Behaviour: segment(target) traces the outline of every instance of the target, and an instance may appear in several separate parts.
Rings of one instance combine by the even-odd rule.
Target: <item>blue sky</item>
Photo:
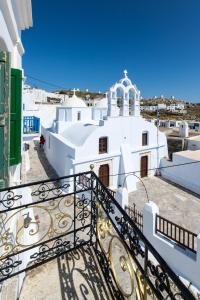
[[[200,102],[200,0],[128,0],[124,1],[114,0],[59,0],[55,1],[45,0],[32,0],[33,12],[33,28],[24,32],[22,37],[26,53],[23,59],[25,74],[68,88],[88,89],[94,91],[105,91],[115,82],[121,78],[124,69],[128,69],[128,75],[141,91],[142,97],[150,97],[156,95],[173,96],[191,101]],[[30,79],[30,84],[50,90],[55,90],[55,88]]]

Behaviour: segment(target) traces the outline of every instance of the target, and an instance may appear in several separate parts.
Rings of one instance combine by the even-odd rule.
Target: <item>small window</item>
[[[99,139],[99,154],[106,153],[107,153],[107,137],[103,137]]]
[[[142,135],[142,146],[144,146],[148,145],[148,133],[147,132],[143,132]]]
[[[81,119],[81,114],[80,110],[77,114],[77,120],[80,121]]]

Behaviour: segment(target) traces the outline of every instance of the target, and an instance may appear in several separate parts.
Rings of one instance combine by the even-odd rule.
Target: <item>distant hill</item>
[[[141,101],[141,105],[147,106],[150,105],[165,104],[169,105],[172,104],[184,103],[185,104],[187,103],[183,100],[174,98],[168,98],[162,97],[164,98],[158,97],[156,98],[143,98]]]
[[[83,91],[79,90],[81,91],[76,90],[76,96],[86,100],[88,98],[90,98],[92,100],[99,98],[103,98],[105,94],[104,93],[92,92],[88,91],[87,93],[87,91]],[[63,94],[67,95],[71,97],[72,96],[74,92],[71,90],[58,90],[54,92],[56,93]]]

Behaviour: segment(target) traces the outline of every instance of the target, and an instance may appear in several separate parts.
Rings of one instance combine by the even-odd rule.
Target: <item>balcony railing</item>
[[[174,241],[178,244],[196,253],[197,242],[196,244],[196,242],[197,234],[194,233],[186,229],[179,225],[178,225],[159,215],[156,215],[156,233],[160,233],[170,239]]]
[[[102,271],[112,299],[195,299],[189,290],[176,275],[149,242],[133,221],[117,202],[109,191],[92,171],[80,174],[18,186],[6,189],[0,191],[0,268],[0,281],[2,282],[13,276],[36,267],[65,253],[88,246],[93,249]]]
[[[125,210],[126,212],[134,222],[141,231],[143,232],[143,213],[136,208],[136,204],[134,202],[133,206],[125,206]]]

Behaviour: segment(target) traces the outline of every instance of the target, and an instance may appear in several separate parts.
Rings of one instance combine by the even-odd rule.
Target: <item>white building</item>
[[[21,109],[22,101],[22,94],[21,96],[23,80],[22,57],[24,53],[24,49],[21,39],[21,31],[27,29],[32,26],[32,11],[31,0],[0,0],[0,53],[1,57],[0,62],[0,99],[4,99],[1,101],[0,118],[1,122],[0,131],[0,141],[1,145],[0,150],[0,187],[16,185],[20,183],[21,174],[21,128],[21,119],[22,113]],[[13,281],[4,282],[1,287],[0,299],[11,299],[10,295],[12,294],[12,299],[18,299],[19,293],[23,282],[24,274],[21,274]],[[21,225],[17,217],[17,213],[14,213],[7,229],[10,233],[9,241],[7,240],[4,244],[2,237],[6,228],[5,222],[1,215],[1,246],[0,253],[2,255],[4,246],[6,248],[9,243],[12,249],[16,235]],[[28,259],[25,254],[21,254],[24,259],[24,265],[28,263]],[[1,192],[0,196],[2,200],[3,192]],[[1,202],[1,209],[5,208]],[[22,239],[23,241],[26,237],[22,235]],[[4,255],[0,258],[3,262]],[[21,199],[18,205],[22,204]],[[12,293],[8,294],[10,290]]]
[[[23,45],[21,39],[21,31],[27,29],[32,26],[32,11],[31,0],[17,0],[13,1],[9,0],[1,0],[0,3],[0,51],[4,51],[10,54],[10,58],[9,67],[16,70],[20,76],[19,80],[23,81],[22,80],[23,75],[22,62],[22,58],[24,51]],[[13,185],[20,182],[20,168],[21,164],[20,162],[21,151],[20,146],[21,142],[20,140],[15,149],[18,149],[18,156],[19,158],[17,163],[12,163],[10,157],[6,158],[9,160],[9,184]],[[21,137],[16,137],[15,141],[11,140],[11,135],[9,131],[8,141],[9,140],[9,145],[13,145],[17,142],[17,138],[21,140]],[[12,101],[11,98],[11,89],[9,92],[9,97],[8,101]],[[19,95],[21,91],[21,87],[19,87]],[[21,103],[21,98],[17,100]],[[18,132],[20,132],[21,128],[18,128]],[[20,123],[18,127],[22,127]],[[7,132],[12,129],[9,128]],[[3,141],[5,143],[5,137]],[[8,153],[11,152],[9,149]],[[5,98],[5,103],[7,101]],[[14,131],[14,127],[12,128]],[[12,79],[11,82],[12,85]]]
[[[23,45],[21,39],[21,31],[27,29],[32,26],[32,11],[31,0],[14,1],[6,0],[1,0],[0,3],[0,48],[1,50],[10,52],[11,56],[11,67],[13,68],[22,69],[22,55],[24,54],[24,50]]]
[[[29,110],[33,107],[35,107],[35,104],[43,104],[50,103],[54,101],[55,102],[61,103],[65,101],[65,100],[69,98],[68,95],[55,93],[46,91],[46,90],[35,88],[28,85],[24,85],[23,94],[23,109],[28,111]]]
[[[200,135],[196,136],[187,138],[187,150],[192,150],[192,151],[196,150],[200,150]]]
[[[200,184],[199,180],[200,176],[200,150],[193,151],[191,150],[185,150],[187,151],[182,151],[174,153],[173,152],[173,157],[172,161],[167,161],[169,160],[163,159],[161,161],[161,173],[163,177],[188,189],[198,194],[200,194]]]
[[[148,171],[158,167],[160,159],[167,156],[167,145],[165,133],[157,132],[156,126],[148,122],[140,116],[140,92],[127,76],[126,71],[124,78],[110,88],[107,97],[100,102],[96,107],[87,107],[84,102],[75,95],[61,107],[57,107],[57,115],[55,120],[51,129],[43,128],[43,133],[46,139],[45,150],[46,155],[50,163],[56,171],[59,176],[63,176],[77,173],[89,170],[91,165],[104,183],[105,185],[115,189],[120,186],[126,186],[129,192],[136,190],[136,184],[137,178],[129,173],[137,172],[134,174],[141,177],[153,175],[156,171]],[[117,106],[118,91],[121,94],[122,102],[121,108]]]
[[[49,92],[45,90],[36,88],[34,88],[26,84],[23,89],[23,118],[34,117],[39,118],[39,123],[42,125],[47,127],[52,125],[52,119],[55,119],[56,115],[56,108],[57,106],[61,106],[63,102],[65,102],[70,97],[68,95]],[[24,125],[26,130],[28,122],[26,120],[24,121],[25,125]],[[30,132],[31,134],[31,128],[27,130],[24,131],[27,133],[26,131]]]

